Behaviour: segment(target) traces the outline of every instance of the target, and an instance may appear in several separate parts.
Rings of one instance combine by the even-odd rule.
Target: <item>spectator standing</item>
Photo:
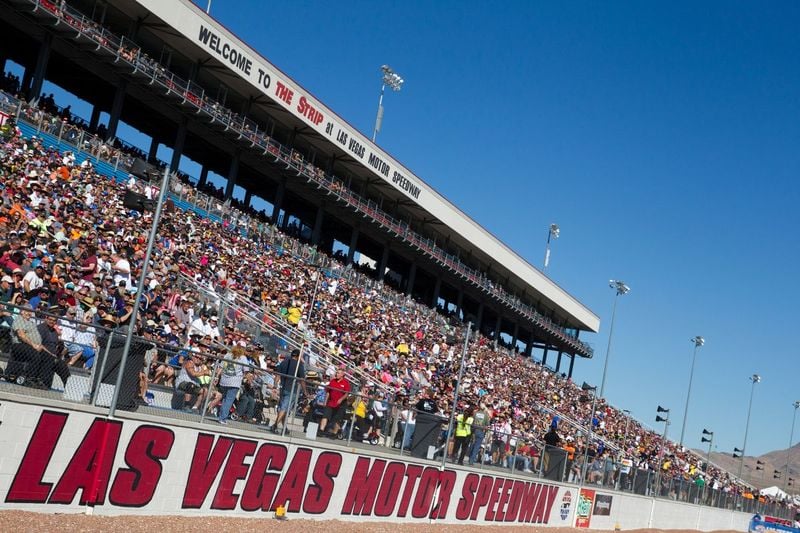
[[[269,429],[274,433],[278,433],[278,428],[282,422],[285,425],[287,413],[291,410],[293,402],[292,394],[298,392],[292,390],[295,383],[295,378],[301,380],[299,382],[304,394],[306,394],[305,385],[305,365],[300,359],[300,349],[295,349],[291,352],[290,357],[285,358],[276,368],[276,372],[279,380],[280,388],[280,392],[278,406],[278,413],[274,424]]]
[[[489,425],[490,418],[489,414],[486,410],[485,404],[481,403],[478,409],[474,412],[473,417],[472,429],[473,435],[472,443],[469,455],[469,464],[474,465],[479,452],[485,438],[485,433]]]
[[[325,415],[320,422],[320,431],[324,434],[326,433],[331,436],[335,436],[338,432],[340,424],[345,412],[345,402],[347,397],[351,390],[351,386],[344,376],[344,369],[338,368],[333,379],[331,379],[327,387],[328,399],[326,404]],[[333,425],[334,431],[327,431],[329,421]]]
[[[457,415],[455,420],[456,424],[455,429],[455,438],[452,456],[453,461],[457,457],[459,465],[463,465],[463,461],[467,451],[471,434],[472,425],[474,420],[473,415],[473,408],[469,405],[464,412]]]
[[[235,401],[241,387],[244,374],[245,366],[248,362],[243,349],[236,345],[225,357],[219,371],[219,389],[223,396],[222,402],[218,415],[218,422],[223,425],[227,424],[231,409]]]

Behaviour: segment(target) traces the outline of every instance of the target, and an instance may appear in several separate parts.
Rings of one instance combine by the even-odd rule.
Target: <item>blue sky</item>
[[[584,337],[595,346],[595,359],[576,362],[575,381],[600,384],[613,299],[608,279],[623,279],[633,290],[619,301],[606,389],[608,399],[653,428],[657,404],[672,409],[671,438],[679,437],[695,334],[707,338],[698,355],[685,443],[699,448],[702,427],[714,430],[718,452],[743,446],[751,373],[764,378],[756,387],[747,450],[749,456],[787,447],[800,368],[796,336],[798,285],[800,170],[800,4],[794,2],[451,2],[292,2],[277,4],[251,0],[213,0],[211,14],[356,128],[369,135],[374,122],[382,64],[388,63],[407,80],[401,92],[386,94],[384,123],[377,143],[538,268],[542,264],[548,224],[558,223],[562,236],[554,243],[548,275],[602,318],[601,332]]]
[[[601,333],[586,337],[596,348],[595,359],[576,363],[576,380],[600,384],[613,297],[608,279],[623,279],[633,290],[619,302],[606,391],[611,402],[653,427],[657,404],[672,409],[671,436],[679,437],[695,334],[708,339],[698,356],[684,443],[699,448],[703,426],[715,432],[719,452],[742,447],[753,372],[763,376],[755,391],[747,452],[754,455],[787,447],[800,368],[794,330],[800,293],[795,273],[799,250],[800,148],[800,7],[797,3],[653,2],[348,2],[291,2],[272,9],[262,2],[214,0],[210,13],[363,133],[371,133],[377,104],[381,64],[387,63],[407,80],[401,92],[387,94],[380,145],[536,266],[542,264],[548,224],[559,223],[563,233],[553,246],[549,275],[602,318]]]

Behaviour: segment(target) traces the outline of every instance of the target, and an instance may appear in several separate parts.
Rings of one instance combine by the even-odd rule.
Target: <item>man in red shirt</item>
[[[324,434],[329,419],[333,424],[334,430],[328,434],[335,435],[339,432],[340,423],[345,413],[346,407],[346,402],[351,389],[351,384],[344,378],[344,369],[340,368],[336,372],[335,376],[330,382],[327,387],[327,400],[325,404],[325,412],[323,417],[320,422],[320,431]]]

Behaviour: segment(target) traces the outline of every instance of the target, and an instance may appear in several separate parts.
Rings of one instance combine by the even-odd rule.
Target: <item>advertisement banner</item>
[[[582,528],[589,528],[591,519],[593,505],[596,492],[590,489],[582,488],[580,491],[576,511],[576,521],[575,526]]]
[[[613,497],[614,496],[602,494],[596,494],[594,506],[592,514],[594,516],[610,516]]]
[[[50,512],[69,512],[93,506],[96,514],[176,514],[254,516],[284,506],[290,516],[358,521],[382,520],[427,523],[434,519],[446,523],[567,525],[571,501],[567,489],[528,477],[508,477],[505,473],[443,468],[437,464],[411,461],[378,453],[360,454],[341,447],[221,433],[219,429],[197,429],[131,420],[109,419],[88,413],[3,401],[0,407],[0,448],[7,451],[0,464],[0,500],[5,508]]]

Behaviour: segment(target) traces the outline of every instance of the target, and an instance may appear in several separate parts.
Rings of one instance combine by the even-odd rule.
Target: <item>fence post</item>
[[[102,380],[104,372],[114,333],[111,329],[108,333],[108,337],[99,370],[99,376],[96,387],[93,388],[92,392],[91,405],[96,406],[100,388],[102,384]],[[92,381],[94,381],[94,371],[92,374]],[[97,368],[96,365],[92,368]]]
[[[205,396],[201,412],[200,422],[202,423],[205,417],[209,402],[214,386],[214,379],[217,374],[220,363],[220,359],[216,358],[214,364],[210,380],[208,385],[208,389]]]
[[[124,373],[138,317],[138,313],[139,307],[143,298],[144,288],[147,282],[147,275],[150,261],[153,249],[163,206],[165,202],[168,185],[169,172],[166,168],[160,187],[158,200],[152,222],[152,226],[148,238],[147,247],[143,261],[140,275],[137,285],[137,291],[133,309],[130,315],[130,321],[124,347],[122,353],[112,401],[109,411],[109,417],[113,419],[115,412]]]

